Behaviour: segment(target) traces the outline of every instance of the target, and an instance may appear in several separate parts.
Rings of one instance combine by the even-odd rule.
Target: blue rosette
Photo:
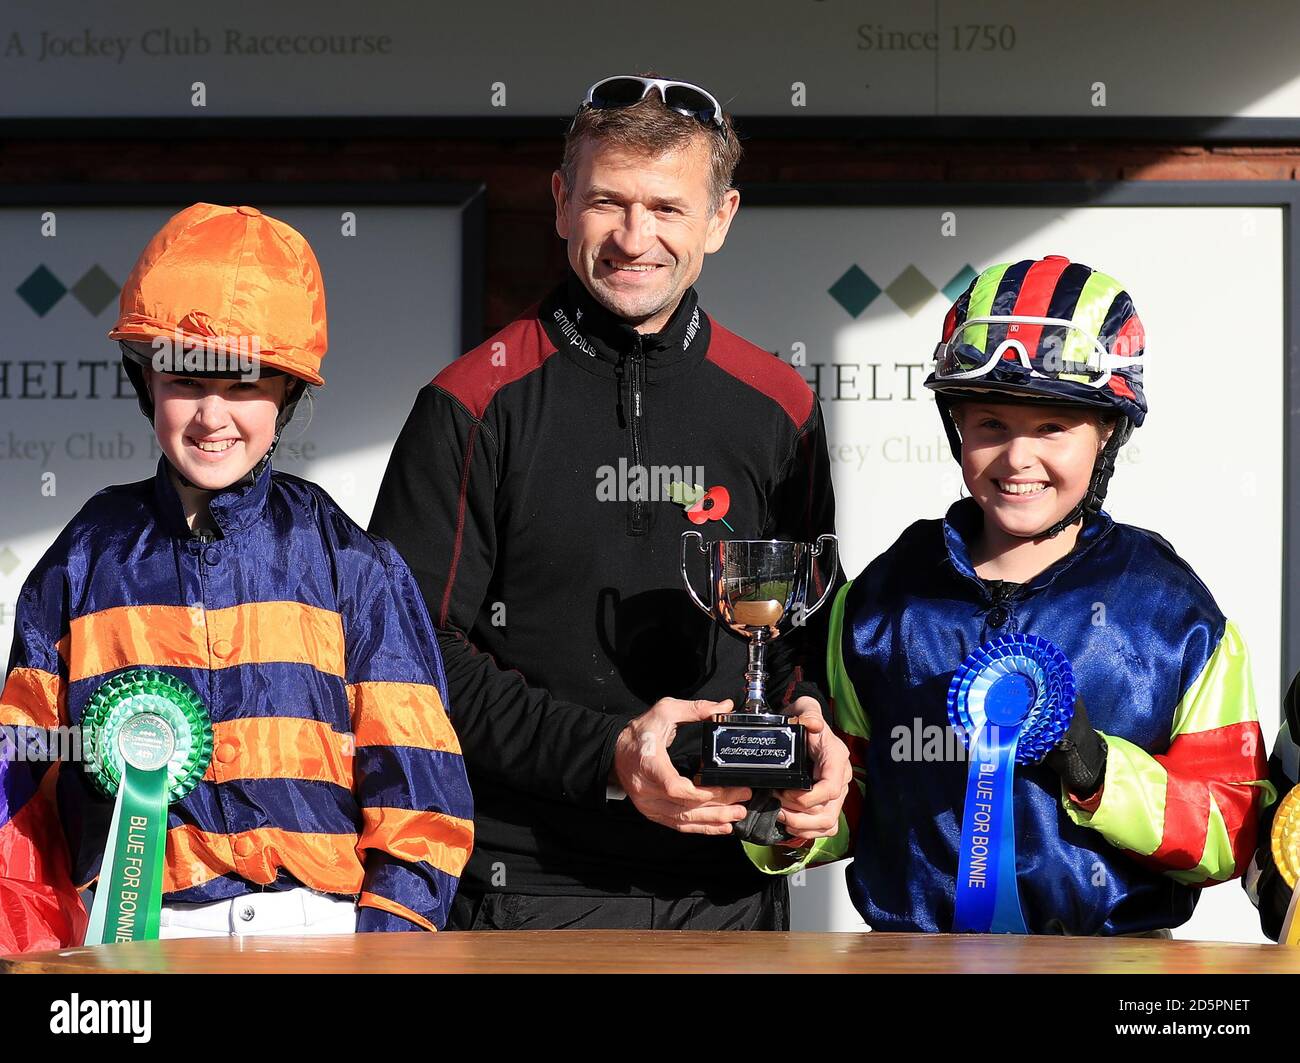
[[[1063,738],[1073,718],[1076,695],[1073,671],[1068,658],[1049,640],[1035,635],[1006,634],[972,652],[958,668],[949,687],[947,702],[949,721],[970,748],[974,735],[989,722],[1000,727],[1019,727],[1015,761],[1020,765],[1038,763]]]
[[[953,930],[962,932],[1027,933],[1017,888],[1013,797],[1015,765],[1037,764],[1063,738],[1073,718],[1076,693],[1072,667],[1063,653],[1049,640],[1033,635],[1007,634],[973,651],[956,670],[948,690],[947,707],[951,726],[962,735],[968,754],[968,772],[955,891]]]

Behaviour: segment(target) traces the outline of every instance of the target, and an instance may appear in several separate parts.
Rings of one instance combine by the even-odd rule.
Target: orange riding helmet
[[[319,371],[328,345],[324,286],[318,261],[305,238],[292,227],[249,206],[230,207],[199,202],[175,214],[146,245],[120,294],[120,317],[108,336],[121,342],[124,360],[147,415],[153,414],[139,365],[149,363],[145,351],[156,348],[160,339],[186,345],[244,344],[256,352],[260,373],[280,371],[316,387],[325,383]],[[188,375],[230,375],[201,370],[186,369]]]
[[[182,372],[188,376],[237,377],[250,373],[250,356],[259,376],[283,373],[295,378],[285,396],[270,449],[245,479],[255,479],[266,465],[307,386],[325,384],[319,370],[328,345],[324,286],[319,265],[307,240],[291,226],[250,206],[231,207],[199,202],[173,215],[143,250],[120,294],[120,317],[108,336],[119,342],[124,370],[135,388],[141,410],[152,424],[155,412],[145,370],[167,349],[183,359],[194,350],[205,352],[196,365],[187,361]],[[238,367],[232,369],[226,354],[236,350]]]

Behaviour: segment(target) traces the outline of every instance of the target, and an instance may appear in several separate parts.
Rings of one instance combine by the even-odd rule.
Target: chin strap
[[[1116,424],[1108,440],[1099,453],[1094,466],[1089,486],[1080,502],[1063,518],[1036,538],[1053,538],[1065,529],[1084,518],[1094,516],[1100,512],[1114,471],[1118,452],[1131,435],[1134,426],[1129,418],[1123,417]]]
[[[222,490],[238,490],[250,486],[255,483],[271,459],[271,454],[279,437],[278,432],[270,450],[242,477]],[[164,455],[169,467],[176,478],[183,486],[196,490],[209,491],[210,489],[202,488],[192,482]]]
[[[306,382],[292,377],[288,387],[288,399],[278,414],[273,439],[266,453],[243,477],[228,486],[225,490],[241,489],[255,483],[270,462],[285,429],[291,420],[299,402],[307,390]],[[132,371],[133,365],[140,372],[133,362],[124,360],[128,375],[136,386],[139,404],[152,426],[154,422],[154,408],[141,372],[138,377]],[[205,490],[192,482],[164,455],[170,469],[181,484],[195,490]]]

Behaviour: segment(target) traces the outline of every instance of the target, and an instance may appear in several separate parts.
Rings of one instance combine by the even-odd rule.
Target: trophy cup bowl
[[[682,538],[681,570],[686,589],[697,606],[718,623],[749,642],[745,700],[742,710],[717,715],[705,722],[701,754],[701,781],[707,785],[745,786],[762,789],[810,789],[813,782],[805,729],[781,711],[771,711],[766,700],[765,650],[768,643],[801,625],[825,603],[833,587],[837,544],[836,535],[824,534],[813,544],[776,540],[719,540],[706,543],[698,531],[686,531]],[[697,594],[687,567],[692,537],[699,552],[706,554],[710,587],[707,601]],[[829,552],[831,576],[814,603],[808,601],[818,560]]]

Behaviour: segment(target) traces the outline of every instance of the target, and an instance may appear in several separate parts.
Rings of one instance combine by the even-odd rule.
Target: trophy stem
[[[767,640],[767,630],[759,630],[751,634],[748,649],[748,666],[745,674],[746,682],[746,691],[745,712],[751,714],[767,714],[767,705],[765,695],[767,674],[765,668],[765,648]]]

